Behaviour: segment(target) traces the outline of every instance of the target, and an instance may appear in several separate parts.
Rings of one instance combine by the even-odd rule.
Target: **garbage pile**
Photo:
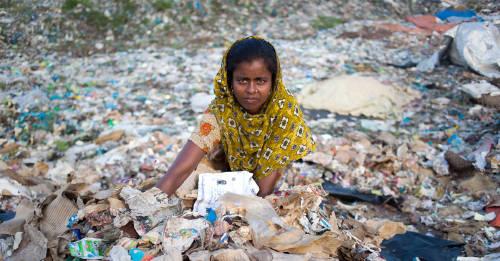
[[[448,31],[424,30],[406,18],[423,14],[409,9],[418,7],[436,18],[438,13],[452,7],[451,1],[412,1],[412,8],[395,1],[384,1],[385,9],[378,5],[364,17],[351,16],[366,5],[351,0],[336,11],[347,14],[342,23],[305,31],[288,22],[289,30],[282,30],[288,37],[265,33],[278,51],[287,87],[298,95],[318,146],[314,153],[290,165],[279,181],[275,193],[263,199],[255,196],[252,189],[245,195],[231,193],[221,194],[219,200],[202,214],[195,210],[207,204],[195,203],[211,188],[204,175],[215,172],[205,160],[171,199],[155,187],[190,135],[212,97],[212,83],[224,51],[224,42],[236,39],[244,30],[225,35],[223,42],[195,48],[166,47],[156,46],[107,53],[107,47],[89,56],[77,57],[53,50],[50,43],[34,56],[10,43],[1,55],[0,78],[0,258],[12,260],[75,259],[156,260],[403,260],[418,257],[422,260],[493,260],[500,258],[500,143],[499,82],[491,72],[499,72],[496,59],[477,67],[478,56],[463,56],[465,63],[457,64],[447,59],[442,47]],[[440,23],[481,29],[484,24],[494,36],[498,31],[500,7],[495,1],[474,1],[474,20],[446,21]],[[280,12],[290,12],[286,19],[300,19],[308,15],[275,1],[266,1],[267,5],[275,5],[277,15],[264,20],[270,25],[283,18]],[[40,1],[35,17],[41,17],[60,7],[51,1]],[[173,0],[165,12],[179,12],[181,3]],[[83,1],[75,1],[77,12],[90,12]],[[14,11],[1,12],[2,23],[14,16]],[[336,106],[318,94],[335,95]],[[461,53],[484,55],[479,48]],[[263,8],[267,6],[246,1],[246,5]],[[376,15],[378,9],[396,16]],[[499,51],[491,44],[488,54]],[[2,33],[17,27],[2,27]],[[218,33],[206,32],[213,40]],[[135,9],[151,8],[152,3]],[[192,37],[203,37],[201,31]]]
[[[312,35],[317,29],[326,29],[352,19],[381,19],[400,16],[410,13],[405,1],[346,2],[338,0],[290,3],[282,0],[234,1],[205,0],[197,1],[154,0],[138,1],[132,0],[120,1],[74,0],[48,1],[9,1],[0,5],[0,43],[9,57],[19,52],[34,55],[48,52],[60,52],[70,56],[86,56],[96,53],[116,52],[130,49],[168,46],[179,49],[187,46],[197,48],[205,46],[222,46],[226,43],[230,43],[242,35],[256,35],[284,39],[299,39]],[[421,6],[416,2],[412,9],[417,9]]]

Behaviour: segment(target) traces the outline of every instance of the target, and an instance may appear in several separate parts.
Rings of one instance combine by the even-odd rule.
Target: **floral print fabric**
[[[219,160],[218,157],[223,154],[223,148],[220,143],[221,136],[220,135],[220,129],[214,114],[206,111],[198,125],[191,135],[190,140],[207,153],[210,160]]]

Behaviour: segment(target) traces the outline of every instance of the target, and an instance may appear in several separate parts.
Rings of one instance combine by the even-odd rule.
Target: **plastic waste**
[[[432,163],[432,167],[437,174],[442,175],[448,175],[449,173],[449,166],[448,162],[445,158],[445,152],[442,152],[433,159]]]
[[[211,95],[204,93],[197,93],[190,98],[191,108],[195,113],[200,113],[205,111],[208,107],[211,102],[215,97],[215,95]]]
[[[253,241],[254,246],[258,248],[265,244],[271,237],[279,233],[279,228],[285,228],[285,225],[280,217],[276,213],[272,206],[265,199],[252,195],[246,195],[248,196],[228,192],[223,195],[220,200],[223,205],[229,209],[240,208],[245,210],[244,215],[252,229]]]
[[[253,179],[253,174],[247,171],[241,171],[237,172],[209,173],[199,174],[198,189],[198,197],[193,207],[193,211],[205,216],[208,208],[215,209],[220,205],[219,198],[224,194],[228,192],[237,193],[243,195],[256,195],[260,189]]]
[[[361,127],[372,131],[388,131],[393,129],[393,127],[394,121],[389,120],[385,121],[379,120],[374,120],[362,119],[360,122]]]
[[[132,260],[126,249],[121,246],[117,245],[114,245],[108,254],[111,260],[112,261],[130,261]]]
[[[71,256],[87,259],[102,259],[105,257],[104,253],[104,249],[101,248],[103,245],[102,239],[92,238],[85,238],[78,241],[69,243],[68,246]]]
[[[495,142],[491,139],[485,136],[481,141],[480,144],[479,148],[474,151],[470,156],[471,160],[473,160],[473,166],[482,171],[486,170],[485,169],[486,163],[486,157],[491,150],[495,145]]]
[[[449,23],[457,23],[465,21],[476,20],[476,19],[481,22],[483,19],[478,16],[474,10],[470,9],[463,11],[458,11],[450,9],[447,9],[436,13],[435,16],[439,18],[440,20],[445,21]]]
[[[415,258],[419,258],[422,260],[436,260],[451,261],[456,260],[457,257],[462,254],[464,243],[461,243],[437,238],[409,231],[404,234],[398,234],[391,238],[383,241],[381,245],[382,249],[381,255],[386,261],[415,260]]]
[[[482,95],[487,94],[496,95],[500,95],[500,89],[497,87],[484,80],[481,81],[476,83],[470,83],[462,85],[459,85],[458,88],[468,94],[472,97],[476,99],[481,99]]]
[[[392,196],[384,196],[366,193],[361,192],[343,187],[343,186],[329,182],[323,182],[323,189],[331,195],[337,198],[348,202],[361,201],[366,202],[377,205],[383,204],[387,204],[392,206],[401,211],[400,206],[403,200],[402,198],[395,198]]]
[[[439,52],[434,52],[431,57],[428,58],[422,61],[417,64],[417,70],[421,72],[432,71],[439,65],[439,61],[440,57],[439,56]]]
[[[452,42],[453,42],[453,37],[450,36],[445,34],[442,38],[439,45],[437,50],[429,57],[421,61],[417,64],[417,70],[421,72],[431,72],[438,66],[443,62],[447,61],[449,58],[449,54]]]
[[[14,242],[14,237],[6,237],[8,238],[0,239],[0,257],[3,258],[7,258],[12,255],[13,248]]]
[[[495,218],[489,221],[490,225],[497,227],[500,227],[500,200],[496,200],[485,206],[485,210],[487,214],[493,213],[494,215],[495,213]]]
[[[148,261],[153,259],[154,258],[143,251],[139,249],[135,248],[129,251],[131,257],[133,261]]]
[[[469,67],[475,71],[485,76],[492,78],[500,78],[500,34],[498,30],[493,24],[476,22],[470,22],[459,25],[453,42],[450,55],[453,63]]]
[[[22,96],[15,97],[13,100],[16,104],[18,104],[22,112],[23,111],[27,111],[34,108],[38,106],[46,105],[50,103],[50,101],[47,96],[47,94],[40,89],[36,89],[31,91]]]
[[[319,190],[293,192],[297,187],[327,180],[359,192],[379,196],[405,197],[408,203],[399,205],[408,217],[408,230],[427,229],[467,243],[468,255],[484,258],[497,249],[500,233],[489,223],[474,220],[475,213],[491,218],[491,207],[485,208],[498,192],[499,144],[484,157],[486,171],[466,180],[436,175],[432,164],[442,151],[454,151],[457,155],[449,171],[460,169],[460,156],[467,162],[466,172],[473,171],[474,151],[480,147],[479,138],[488,132],[498,144],[498,112],[481,99],[471,100],[458,89],[465,84],[475,84],[486,77],[459,66],[444,67],[451,50],[442,53],[439,33],[453,25],[441,23],[432,13],[416,23],[433,22],[427,30],[406,22],[400,17],[442,9],[458,1],[415,0],[409,5],[403,1],[282,1],[142,1],[121,1],[11,1],[0,9],[0,60],[0,164],[2,195],[0,215],[7,213],[32,227],[13,226],[10,220],[0,224],[0,253],[23,260],[58,260],[67,256],[67,239],[105,238],[110,248],[116,245],[158,255],[164,223],[173,216],[189,220],[193,205],[198,195],[198,176],[185,190],[181,201],[169,202],[162,193],[150,190],[169,167],[189,137],[208,101],[194,100],[198,93],[210,94],[221,57],[229,44],[243,34],[257,34],[270,39],[278,52],[287,88],[297,94],[306,93],[306,86],[326,80],[355,75],[375,79],[384,86],[417,93],[412,100],[401,108],[402,120],[390,114],[381,122],[370,116],[348,116],[325,110],[303,109],[318,145],[313,159],[291,163],[278,183],[279,197],[266,198],[286,226],[293,226],[299,233],[293,234],[273,220],[254,231],[269,233],[276,241],[275,248],[252,249],[253,231],[245,216],[247,210],[237,206],[231,209],[233,214],[224,213],[225,205],[212,210],[217,214],[198,218],[214,224],[202,233],[203,229],[185,252],[160,247],[167,260],[194,258],[247,257],[252,260],[302,260],[320,256],[348,260],[379,260],[380,235],[364,233],[369,220],[383,218],[393,219],[391,212],[375,210],[383,207],[360,202],[345,205],[341,199],[329,202]],[[354,80],[336,98],[349,97],[342,110],[363,98],[374,98],[380,89]],[[414,66],[438,51],[440,68],[420,74]],[[473,5],[486,21],[498,19],[498,10],[480,0]],[[73,204],[71,216],[81,210],[68,230],[68,216],[61,214],[62,202]],[[253,208],[248,208],[265,218],[252,217],[253,223],[272,220],[272,211]],[[70,182],[63,201],[55,201],[53,192]],[[332,105],[332,97],[326,92],[319,92],[326,100],[323,105]],[[213,26],[213,21],[224,21],[224,26]],[[379,137],[383,129],[393,136]],[[450,178],[452,187],[440,184]],[[498,80],[488,80],[491,85],[498,86]],[[381,25],[381,20],[393,23]],[[266,240],[255,238],[259,244]]]

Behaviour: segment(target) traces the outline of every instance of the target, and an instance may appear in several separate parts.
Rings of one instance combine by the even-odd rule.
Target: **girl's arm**
[[[178,155],[175,161],[170,167],[166,173],[160,180],[156,186],[161,190],[167,194],[168,196],[172,196],[175,192],[182,184],[190,174],[194,171],[205,154],[205,152],[193,142],[189,140]]]
[[[257,183],[259,187],[259,191],[257,195],[261,197],[264,197],[272,193],[273,193],[277,180],[279,179],[283,170],[284,169],[280,168],[271,172],[270,174],[264,177],[259,180],[257,180]]]

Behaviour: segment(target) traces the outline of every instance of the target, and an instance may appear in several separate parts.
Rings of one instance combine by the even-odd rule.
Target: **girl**
[[[276,183],[283,168],[291,161],[300,159],[316,148],[309,129],[304,120],[302,113],[295,99],[288,91],[282,81],[279,60],[274,48],[270,43],[259,37],[253,36],[237,40],[226,52],[222,61],[221,67],[215,79],[215,93],[216,97],[209,106],[197,128],[172,165],[156,186],[166,193],[171,196],[197,166],[203,157],[208,153],[209,159],[215,162],[224,162],[227,170],[236,171],[245,170],[251,172],[259,187],[259,196],[265,196],[273,192]]]

